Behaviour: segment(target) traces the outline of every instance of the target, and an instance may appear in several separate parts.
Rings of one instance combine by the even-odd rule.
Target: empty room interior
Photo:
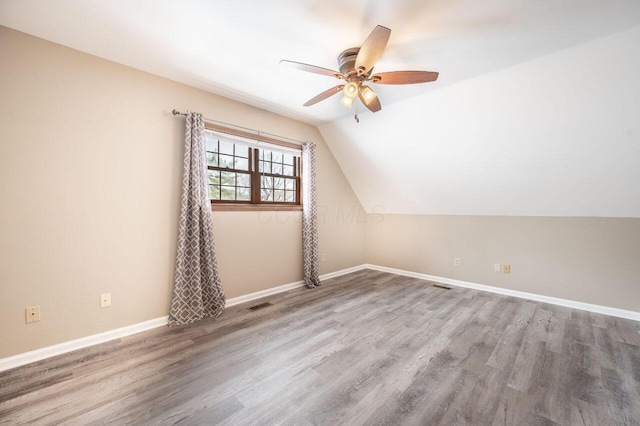
[[[634,0],[496,1],[201,1],[0,0],[0,424],[446,425],[640,425],[640,2]]]

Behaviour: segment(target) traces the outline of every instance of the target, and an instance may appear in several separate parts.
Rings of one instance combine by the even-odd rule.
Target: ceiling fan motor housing
[[[338,55],[338,60],[339,68],[340,72],[348,77],[348,80],[353,77],[357,77],[357,71],[355,68],[355,64],[357,56],[360,50],[360,47],[354,47],[345,50]]]

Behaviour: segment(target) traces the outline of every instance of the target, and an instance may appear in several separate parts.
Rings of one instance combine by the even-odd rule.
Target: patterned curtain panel
[[[201,114],[188,112],[186,119],[183,184],[174,287],[169,316],[169,326],[181,325],[195,322],[207,317],[214,317],[221,314],[225,305],[225,298],[218,274],[213,238],[211,205],[208,195],[207,170],[206,166],[204,132],[204,121]]]
[[[302,146],[303,175],[302,178],[303,186],[302,190],[303,204],[303,226],[302,230],[303,244],[303,262],[304,280],[307,287],[314,288],[320,285],[319,275],[318,252],[318,234],[317,211],[316,176],[316,145],[312,142],[305,142]]]

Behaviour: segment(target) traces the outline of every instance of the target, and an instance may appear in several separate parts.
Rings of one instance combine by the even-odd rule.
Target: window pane
[[[283,189],[284,187],[284,179],[282,178],[274,178],[274,182],[273,185],[275,189]]]
[[[273,177],[269,177],[263,176],[261,179],[262,185],[260,186],[264,189],[269,189],[273,188]]]
[[[260,172],[263,173],[271,173],[271,163],[261,161],[260,164]]]
[[[218,154],[217,154],[213,152],[207,152],[207,165],[210,166],[217,167],[218,165]]]
[[[273,201],[273,194],[271,190],[267,189],[262,189],[261,192],[261,201]]]
[[[248,188],[237,188],[237,199],[240,200],[245,201],[249,201],[250,199],[250,189]]]
[[[248,159],[235,157],[235,168],[241,170],[248,170]]]
[[[223,171],[222,173],[221,171],[221,182],[223,185],[234,186],[236,185],[236,181],[235,176],[236,178],[236,173]]]
[[[215,200],[219,200],[220,198],[220,188],[219,186],[209,185],[209,195],[210,199]]]
[[[293,165],[294,163],[294,156],[288,154],[284,154],[283,159],[284,164],[289,165]]]
[[[236,145],[235,148],[235,155],[241,157],[247,158],[248,156],[248,147],[246,146],[240,145]]]
[[[208,180],[209,184],[213,184],[218,185],[220,184],[220,172],[218,171],[208,170]]]
[[[282,174],[282,165],[279,163],[273,163],[272,166],[272,173],[275,174]]]
[[[250,175],[248,174],[241,173],[237,173],[237,178],[236,185],[240,187],[250,187]]]
[[[205,133],[206,145],[206,151],[213,152],[217,152],[218,150],[218,142],[217,138],[213,137],[214,136],[207,134],[209,133]]]
[[[293,166],[289,165],[285,165],[283,168],[282,174],[285,175],[289,176],[293,176]]]
[[[285,189],[288,190],[294,190],[295,188],[295,180],[293,179],[285,179]]]
[[[273,195],[272,191],[273,185],[273,178],[271,177],[267,177],[263,176],[261,179],[261,200],[264,201],[273,201]]]
[[[220,149],[220,153],[224,154],[233,155],[233,152],[234,144],[223,141],[220,141],[219,144]]]
[[[266,161],[270,161],[271,159],[271,151],[262,151],[261,149],[261,158],[265,160]]]
[[[233,168],[234,166],[233,156],[225,155],[220,154],[222,155],[219,155],[219,167],[228,168]]]
[[[284,200],[284,190],[275,190],[274,193],[274,201],[277,202],[283,202]]]
[[[295,192],[291,191],[285,191],[285,201],[288,202],[295,202]]]
[[[230,187],[222,186],[221,189],[221,199],[224,200],[235,200],[235,187]]]
[[[273,153],[272,154],[272,160],[273,162],[282,163],[282,159],[283,155],[280,153],[275,152]]]

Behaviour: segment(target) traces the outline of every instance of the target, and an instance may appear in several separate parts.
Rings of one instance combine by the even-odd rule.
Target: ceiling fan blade
[[[293,61],[285,60],[281,60],[280,64],[288,66],[297,69],[308,72],[340,78],[345,78],[340,72],[308,64]]]
[[[339,92],[343,90],[344,86],[345,85],[338,85],[323,92],[312,98],[306,102],[303,106],[307,107],[315,104]]]
[[[378,60],[382,55],[388,42],[390,36],[391,30],[385,27],[378,25],[369,35],[362,45],[356,58],[355,68],[359,75],[364,75],[370,72],[370,71]]]
[[[358,95],[360,100],[368,109],[374,113],[381,110],[381,105],[378,97],[372,89],[367,86],[361,86]]]
[[[422,71],[396,71],[394,72],[387,72],[375,74],[368,79],[372,82],[379,84],[393,84],[397,85],[404,84],[410,84],[431,82],[437,80],[439,74],[438,72]]]

